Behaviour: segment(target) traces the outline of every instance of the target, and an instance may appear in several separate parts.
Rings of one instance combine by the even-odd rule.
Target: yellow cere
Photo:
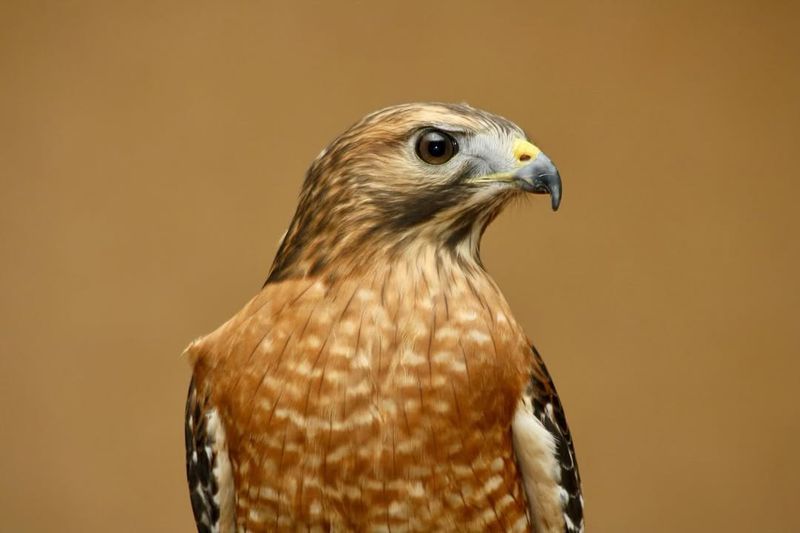
[[[515,159],[522,164],[524,164],[535,159],[541,152],[541,150],[533,144],[526,140],[522,139],[515,139],[513,147],[513,154]]]

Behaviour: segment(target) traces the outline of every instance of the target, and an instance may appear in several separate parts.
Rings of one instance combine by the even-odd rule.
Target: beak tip
[[[561,199],[561,191],[560,187],[553,187],[551,191],[550,190],[551,204],[552,209],[554,212],[558,211],[560,205]]]
[[[519,169],[515,174],[515,176],[523,190],[537,194],[549,194],[551,199],[551,207],[554,212],[557,211],[560,205],[562,193],[560,174],[549,158],[540,152],[537,157],[530,163]]]

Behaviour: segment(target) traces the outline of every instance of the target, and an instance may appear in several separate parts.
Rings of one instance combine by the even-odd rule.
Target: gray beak
[[[560,176],[557,169],[549,158],[543,153],[539,153],[533,161],[518,169],[512,176],[519,184],[523,190],[537,194],[550,194],[551,198],[551,204],[553,211],[557,210],[560,204],[562,188]]]

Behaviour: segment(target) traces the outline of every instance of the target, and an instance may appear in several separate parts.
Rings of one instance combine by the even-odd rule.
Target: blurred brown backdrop
[[[225,320],[259,288],[290,216],[305,168],[323,146],[362,114],[388,104],[418,100],[467,101],[518,121],[559,165],[566,186],[562,210],[554,216],[541,198],[510,210],[493,225],[485,240],[483,257],[546,358],[564,399],[581,463],[590,531],[798,531],[800,388],[798,160],[800,74],[797,2],[533,2],[271,3],[267,2],[111,3],[7,1],[0,3],[0,175],[2,182],[0,289],[0,404],[3,408],[0,453],[0,531],[191,531],[192,525],[183,469],[183,401],[190,369],[179,356],[186,343]]]

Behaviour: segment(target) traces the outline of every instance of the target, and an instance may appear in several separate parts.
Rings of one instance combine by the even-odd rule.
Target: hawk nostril
[[[531,156],[528,154],[523,154],[519,157],[519,161],[527,161],[531,159]]]

